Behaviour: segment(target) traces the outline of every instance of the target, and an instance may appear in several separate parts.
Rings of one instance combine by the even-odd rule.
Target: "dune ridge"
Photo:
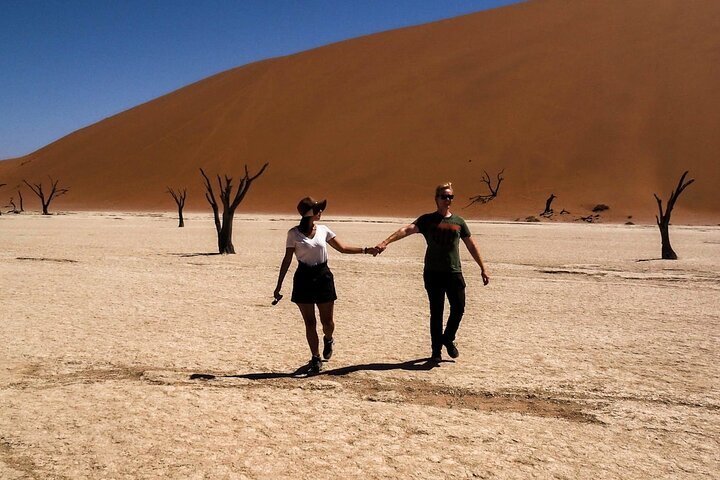
[[[666,200],[684,169],[697,181],[680,197],[674,218],[677,223],[720,221],[720,197],[714,187],[720,183],[720,135],[720,28],[720,2],[684,2],[679,0],[612,2],[538,0],[418,26],[374,34],[291,55],[250,64],[220,73],[77,131],[24,157],[0,162],[0,203],[5,204],[20,181],[59,178],[71,193],[56,200],[56,208],[88,210],[171,210],[175,207],[165,187],[188,187],[188,210],[207,209],[199,169],[241,177],[245,163],[254,173],[267,161],[271,167],[253,186],[239,211],[290,213],[301,196],[327,197],[334,214],[408,217],[432,208],[432,190],[438,182],[453,180],[459,199],[457,211],[468,217],[512,219],[540,213],[550,192],[557,195],[553,208],[570,210],[572,218],[587,214],[599,202],[611,206],[602,218],[613,221],[650,221],[657,211],[653,193]],[[503,168],[506,176],[497,199],[487,205],[459,209],[468,197],[486,191],[480,179],[484,169],[492,176]],[[36,200],[27,190],[26,209]]]

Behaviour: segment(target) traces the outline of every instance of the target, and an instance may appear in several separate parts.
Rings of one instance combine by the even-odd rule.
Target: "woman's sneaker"
[[[324,337],[323,336],[324,346],[323,352],[322,354],[324,359],[329,360],[331,357],[333,353],[333,346],[334,342],[333,338],[328,339]]]
[[[317,374],[321,372],[322,368],[322,361],[319,356],[317,357],[313,356],[310,361],[308,365],[309,369],[308,372],[311,374]]]

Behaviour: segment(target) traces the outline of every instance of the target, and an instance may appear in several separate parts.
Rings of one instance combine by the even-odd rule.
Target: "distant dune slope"
[[[585,215],[597,202],[610,205],[611,218],[652,219],[656,209],[654,191],[665,199],[685,168],[697,180],[680,199],[676,221],[720,220],[720,1],[640,0],[592,1],[538,0],[424,25],[371,35],[297,54],[247,65],[218,74],[75,132],[23,158],[0,162],[0,204],[22,178],[39,182],[50,174],[72,190],[56,202],[60,208],[170,210],[174,206],[165,186],[188,187],[190,209],[206,209],[199,169],[239,176],[246,162],[252,171],[270,161],[269,170],[255,184],[240,210],[246,212],[293,212],[297,200],[306,194],[329,198],[329,213],[363,215],[408,215],[431,209],[433,188],[440,181],[453,180],[460,201],[485,189],[480,179],[484,168],[492,175],[504,167],[506,178],[494,203],[461,211],[470,218],[515,218],[540,213],[550,192],[558,196],[553,207]]]

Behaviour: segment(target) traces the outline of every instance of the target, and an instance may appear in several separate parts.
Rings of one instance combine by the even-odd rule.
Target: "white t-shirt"
[[[299,231],[298,227],[294,227],[288,231],[286,248],[295,248],[295,254],[299,262],[307,265],[312,266],[327,262],[327,241],[337,236],[325,225],[315,224],[315,234],[313,238],[309,238]]]

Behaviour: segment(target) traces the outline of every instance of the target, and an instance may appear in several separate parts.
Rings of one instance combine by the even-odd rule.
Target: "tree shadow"
[[[664,259],[660,258],[649,258],[647,259],[639,259],[635,262],[637,263],[644,262],[656,261],[660,261]]]
[[[309,366],[305,364],[292,372],[285,373],[281,372],[263,372],[233,375],[216,375],[200,373],[195,373],[189,376],[191,380],[210,380],[218,378],[230,378],[256,380],[263,380],[283,378],[294,378],[299,379],[311,377],[326,376],[341,376],[360,371],[388,371],[395,370],[418,371],[428,371],[439,366],[443,361],[435,361],[430,358],[421,358],[419,359],[396,363],[373,363],[354,365],[327,370],[324,370],[319,373],[315,374],[310,373]]]

